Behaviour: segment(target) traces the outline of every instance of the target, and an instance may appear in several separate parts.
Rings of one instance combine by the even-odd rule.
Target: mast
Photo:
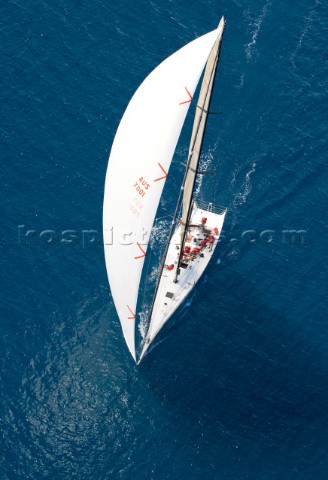
[[[218,26],[222,26],[222,33],[218,38],[210,54],[206,67],[197,104],[191,139],[190,143],[189,154],[186,171],[184,178],[183,185],[182,216],[180,221],[181,227],[181,238],[179,258],[176,271],[175,282],[177,282],[179,274],[187,228],[192,213],[193,205],[193,195],[198,172],[199,162],[206,126],[213,89],[220,53],[225,21],[223,16]]]
[[[177,282],[178,273],[183,251],[183,246],[186,233],[186,229],[192,210],[192,199],[196,178],[202,142],[203,140],[208,113],[219,57],[225,22],[223,16],[217,28],[223,27],[212,49],[207,62],[196,108],[196,112],[193,127],[188,158],[183,180],[166,245],[165,250],[163,254],[152,302],[148,318],[151,319],[152,314],[161,278],[164,268],[165,261],[173,234],[181,202],[183,202],[183,213],[181,221],[182,226],[181,245],[175,280]]]

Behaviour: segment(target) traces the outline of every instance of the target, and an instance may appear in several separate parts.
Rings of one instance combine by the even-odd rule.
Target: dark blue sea
[[[326,480],[328,476],[328,414],[327,191],[328,3],[310,0],[286,3],[267,0],[211,0],[191,1],[128,0],[83,2],[79,0],[3,0],[0,7],[1,39],[1,297],[0,478],[4,480],[214,479],[219,480]],[[205,177],[199,195],[206,200],[214,186],[215,202],[228,208],[222,240],[206,273],[191,296],[159,336],[155,347],[138,367],[126,348],[109,290],[102,246],[102,209],[104,182],[111,145],[123,111],[138,85],[157,64],[186,43],[216,27],[223,13],[227,20],[212,108],[223,114],[210,116],[201,162],[217,174]],[[183,130],[172,169],[174,182],[168,182],[160,209],[163,216],[172,213],[191,132]]]

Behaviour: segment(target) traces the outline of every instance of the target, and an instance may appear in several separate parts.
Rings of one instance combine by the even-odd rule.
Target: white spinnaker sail
[[[132,98],[119,125],[110,154],[106,178],[103,213],[103,226],[106,266],[112,295],[118,315],[120,319],[125,339],[132,356],[136,360],[135,345],[135,319],[139,285],[150,233],[154,220],[165,181],[176,146],[191,100],[208,57],[221,29],[219,28],[186,45],[163,62],[145,79]]]

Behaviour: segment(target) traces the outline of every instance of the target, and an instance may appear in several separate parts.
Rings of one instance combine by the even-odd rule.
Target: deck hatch
[[[170,292],[167,292],[166,294],[166,298],[167,297],[171,299],[174,297],[174,293]]]

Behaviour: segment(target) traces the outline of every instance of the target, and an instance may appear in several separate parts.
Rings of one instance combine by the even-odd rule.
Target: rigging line
[[[148,274],[150,269],[151,260],[154,255],[155,257],[155,252],[153,248],[151,246],[151,239],[150,237],[149,242],[150,248],[146,250],[150,252],[149,253],[145,270],[146,278],[144,284],[144,289],[142,302],[141,306],[141,310],[145,309],[146,303],[146,293],[148,289],[147,286],[152,283],[151,282],[151,276]],[[157,228],[160,226],[160,221],[168,218],[172,218],[172,215],[164,215],[164,216],[157,218],[155,222],[154,227]],[[158,244],[161,251],[162,247],[159,242],[156,241],[156,237],[154,233],[154,245]],[[160,251],[159,253],[159,258],[160,256]]]
[[[209,99],[209,103],[208,107],[210,107],[211,100],[215,82],[215,75],[216,73],[220,55],[223,33],[222,33],[219,44],[218,49],[217,55],[212,69],[210,82],[208,84],[208,88],[205,97],[204,102],[204,106],[209,95],[210,95]],[[181,247],[177,267],[175,278],[176,283],[178,279],[179,269],[181,264],[183,249],[184,244],[187,231],[187,228],[184,228],[183,237],[181,243]],[[197,137],[199,131],[200,123],[204,114],[204,110],[200,116],[198,124],[193,146],[195,145]],[[191,201],[189,207],[187,215],[187,221],[187,226],[191,216],[193,204],[195,202]],[[208,115],[206,115],[205,119],[205,123],[203,132],[203,136],[201,140],[200,151],[202,146]],[[197,175],[197,171],[193,183],[192,190],[192,194],[191,198],[192,198],[194,191]],[[190,161],[189,160],[186,172],[186,176],[189,168]],[[197,169],[198,171],[198,167],[199,160],[198,158]],[[211,92],[210,89],[210,84],[211,86]],[[213,78],[213,83],[211,82]]]
[[[151,237],[150,235],[149,242],[149,248],[147,248],[147,253],[146,257],[147,263],[144,269],[144,273],[146,276],[143,287],[144,288],[143,292],[141,305],[140,308],[140,312],[142,312],[147,309],[146,308],[146,294],[148,290],[148,286],[151,281],[151,277],[149,274],[150,267],[151,261],[153,254],[154,254],[153,249],[151,246]],[[158,219],[157,218],[154,226],[156,227],[159,221],[160,220],[166,217],[167,216],[163,216]]]
[[[213,200],[214,207],[216,210],[217,204],[217,200],[219,195],[218,192],[218,188],[219,182],[220,168],[219,168],[215,170],[215,178],[213,190],[214,191]],[[222,123],[219,123],[218,127],[219,135],[217,143],[218,143],[218,148],[220,149],[222,134],[223,128]],[[224,104],[223,106],[224,100],[222,96],[221,95],[220,100],[221,104],[224,110]]]
[[[216,169],[214,174],[215,176],[214,181],[213,192],[213,200],[214,210],[216,210],[217,194],[217,187],[216,187],[218,184],[219,173],[218,169]]]
[[[146,279],[144,283],[144,289],[142,301],[140,310],[141,312],[143,311],[145,307],[146,301],[145,302],[147,287],[149,280],[150,282],[150,277],[148,274],[150,266],[150,262],[152,254],[152,249],[150,248],[146,251],[150,250],[147,261],[146,272]]]
[[[167,215],[160,217],[157,218],[156,221],[157,222],[160,220],[167,218],[173,218],[174,214],[167,214]]]
[[[218,192],[219,178],[220,172],[220,168],[216,168],[218,169],[215,169],[215,175],[213,191],[214,191],[213,200],[214,207],[216,210],[217,204],[217,200],[219,195]],[[219,133],[218,144],[219,150],[220,148],[220,144],[221,144],[220,140],[222,137],[222,123],[219,123],[218,127]],[[221,103],[222,101],[222,96],[221,98]]]
[[[198,105],[197,104],[197,108],[198,108],[209,115],[221,115],[224,113],[222,112],[210,112],[210,111],[205,109]]]

